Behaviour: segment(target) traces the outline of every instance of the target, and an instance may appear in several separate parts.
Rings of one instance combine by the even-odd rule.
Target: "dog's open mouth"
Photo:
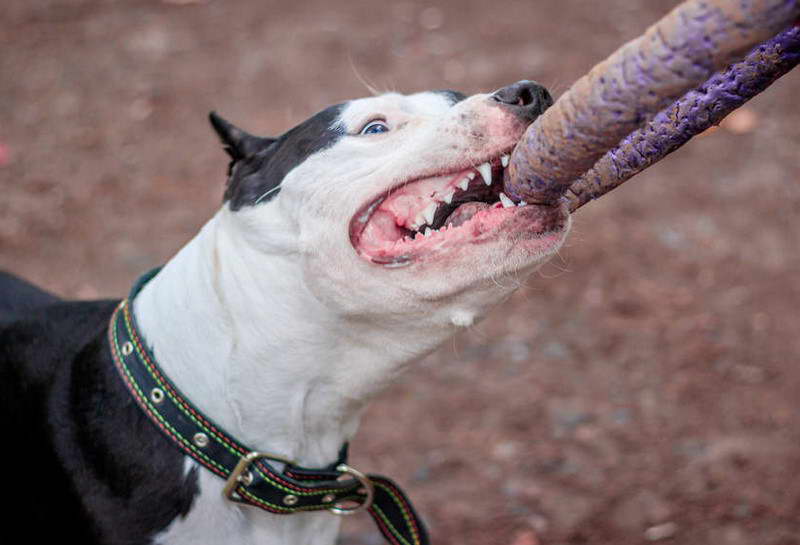
[[[377,264],[388,266],[402,266],[411,262],[415,257],[458,244],[482,240],[485,236],[498,231],[503,223],[524,209],[533,208],[523,201],[515,202],[502,192],[503,171],[508,166],[509,154],[504,154],[474,167],[469,167],[443,174],[410,181],[392,189],[369,202],[350,221],[350,236],[353,246],[361,256]],[[554,231],[563,227],[564,215],[558,212],[539,226],[539,232]]]

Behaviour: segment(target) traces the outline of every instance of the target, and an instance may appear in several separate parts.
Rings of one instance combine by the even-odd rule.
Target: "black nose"
[[[523,121],[531,122],[534,120],[553,104],[553,100],[547,89],[543,86],[533,81],[526,80],[522,80],[498,90],[491,94],[490,98],[504,105],[519,117]]]

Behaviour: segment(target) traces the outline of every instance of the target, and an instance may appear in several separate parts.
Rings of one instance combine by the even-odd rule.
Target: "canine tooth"
[[[492,181],[491,165],[487,162],[482,164],[477,168],[483,178],[486,185],[491,185]]]
[[[453,196],[454,196],[454,191],[450,191],[442,196],[445,203],[450,204],[451,204]]]
[[[464,178],[459,182],[458,186],[464,191],[466,191],[469,185],[470,178]]]
[[[509,162],[509,155],[502,155],[500,159],[502,167],[505,168],[508,166]]]
[[[500,199],[500,201],[502,204],[504,208],[514,207],[515,205],[511,199],[506,196],[502,191],[499,195]]]
[[[434,201],[427,206],[423,212],[424,219],[427,224],[431,224],[434,218],[437,206]]]

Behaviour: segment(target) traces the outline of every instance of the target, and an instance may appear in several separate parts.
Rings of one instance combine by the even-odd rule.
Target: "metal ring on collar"
[[[360,482],[366,493],[364,500],[357,506],[352,508],[343,508],[335,504],[328,509],[332,513],[341,516],[351,515],[367,509],[372,505],[374,497],[374,485],[370,479],[364,474],[357,470],[345,464],[339,464],[335,469],[341,473],[350,475]]]
[[[237,487],[241,484],[250,484],[246,481],[252,481],[252,477],[248,477],[246,473],[252,463],[257,460],[262,458],[280,462],[290,465],[294,465],[294,461],[278,455],[253,451],[242,457],[238,462],[236,466],[229,476],[223,489],[223,495],[228,499],[232,501],[241,501],[236,492]]]

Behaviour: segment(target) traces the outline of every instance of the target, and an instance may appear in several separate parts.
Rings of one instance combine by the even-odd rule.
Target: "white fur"
[[[450,165],[475,164],[508,149],[520,134],[508,128],[508,121],[480,94],[452,107],[442,95],[427,93],[409,96],[389,95],[355,101],[340,116],[348,131],[357,134],[362,124],[377,116],[386,119],[392,131],[384,135],[345,137],[329,149],[313,155],[286,176],[280,192],[272,200],[233,212],[225,205],[140,293],[134,309],[144,335],[167,374],[201,410],[251,448],[289,457],[310,468],[334,462],[340,447],[354,435],[365,404],[409,364],[437,347],[460,327],[469,326],[510,295],[512,282],[496,282],[501,274],[527,275],[549,256],[515,248],[511,239],[464,249],[447,260],[391,269],[369,263],[354,252],[348,237],[348,222],[360,206],[401,181]],[[332,545],[338,532],[339,518],[324,512],[280,516],[226,502],[221,495],[223,480],[202,468],[198,469],[200,493],[187,517],[174,521],[156,540],[165,545],[213,544]]]

